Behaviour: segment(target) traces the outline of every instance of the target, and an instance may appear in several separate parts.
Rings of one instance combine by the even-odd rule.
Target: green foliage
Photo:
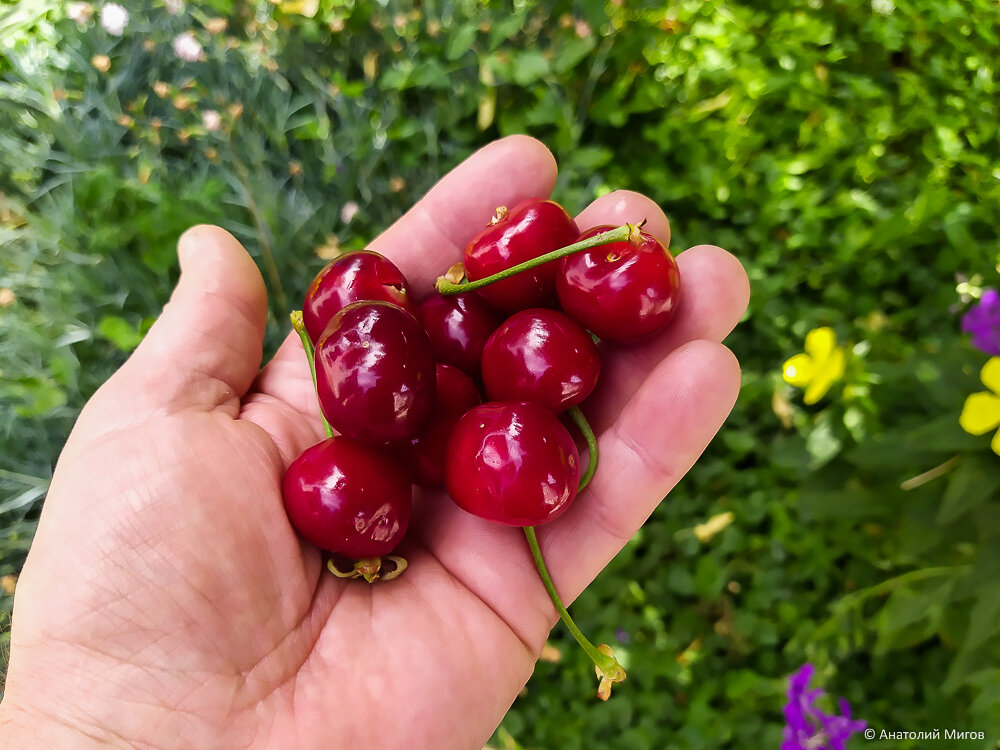
[[[718,441],[572,610],[584,631],[615,646],[632,667],[609,704],[593,705],[591,671],[560,629],[552,637],[565,656],[559,665],[542,662],[491,744],[500,747],[712,748],[780,745],[784,677],[806,660],[816,662],[823,684],[875,727],[891,730],[961,728],[1000,734],[999,460],[984,438],[962,433],[956,419],[984,361],[957,336],[956,276],[995,286],[1000,253],[1000,152],[995,52],[1000,44],[1000,7],[990,0],[734,2],[513,2],[368,3],[322,0],[311,17],[306,2],[193,2],[178,16],[149,0],[128,5],[133,21],[121,39],[64,17],[64,11],[24,0],[0,11],[0,283],[17,298],[0,309],[0,577],[20,569],[54,462],[78,409],[137,343],[164,303],[176,278],[174,244],[185,227],[201,221],[221,223],[243,241],[260,263],[271,293],[270,350],[285,332],[285,314],[323,263],[318,247],[359,248],[476,147],[499,135],[523,131],[545,140],[561,164],[556,197],[572,211],[617,188],[645,191],[671,218],[675,249],[711,242],[737,253],[750,274],[754,298],[745,320],[727,341],[745,367],[741,399]],[[853,353],[845,379],[819,404],[807,408],[780,380],[780,365],[818,325],[831,325]],[[201,61],[180,61],[171,42],[190,29],[205,50]],[[727,511],[735,520],[713,538],[700,542],[694,526]],[[228,29],[207,31],[220,16]]]

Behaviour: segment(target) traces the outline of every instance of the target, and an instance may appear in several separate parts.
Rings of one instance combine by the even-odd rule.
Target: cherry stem
[[[596,438],[586,418],[578,406],[572,406],[568,411],[570,416],[583,435],[587,445],[588,451],[588,466],[579,483],[578,493],[583,491],[589,484],[596,471],[598,462],[598,448]]]
[[[564,623],[583,650],[594,664],[600,682],[598,697],[605,701],[609,697],[611,686],[614,682],[622,682],[627,674],[606,644],[596,647],[588,640],[573,620],[560,598],[546,566],[540,549],[534,527],[528,526],[523,528],[535,564],[549,597]]]
[[[443,295],[456,294],[481,288],[541,265],[593,247],[625,240],[637,242],[639,229],[645,224],[645,220],[637,225],[627,224],[557,249],[478,280],[456,283],[443,277],[437,278],[435,289]]]
[[[295,310],[290,315],[290,319],[293,327],[298,334],[306,354],[308,362],[313,385],[314,391],[318,393],[314,357],[314,349],[304,325],[302,311]],[[320,409],[320,414],[324,428],[325,433],[327,437],[334,437],[334,430],[328,422]]]

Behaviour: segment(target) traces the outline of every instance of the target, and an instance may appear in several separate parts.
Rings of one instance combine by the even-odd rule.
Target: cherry
[[[331,261],[318,273],[307,290],[302,310],[306,330],[313,343],[317,342],[328,323],[336,313],[348,304],[366,300],[390,302],[413,312],[406,280],[397,267],[385,257],[373,251],[358,251],[345,254]]]
[[[334,437],[325,440],[307,449],[294,460],[285,473],[282,486],[285,509],[292,526],[302,538],[321,549],[353,559],[377,557],[389,554],[403,537],[408,526],[411,508],[411,486],[407,474],[379,451],[346,437]]]
[[[459,368],[473,378],[479,378],[482,350],[488,338],[503,320],[475,293],[446,296],[435,293],[420,302],[417,309],[417,314],[429,337],[433,354],[437,361]]]
[[[499,207],[493,224],[478,234],[465,249],[464,258],[465,274],[470,281],[480,279],[574,242],[579,234],[576,224],[567,212],[556,202],[533,198],[517,204],[511,211]],[[555,303],[555,277],[558,270],[558,263],[549,262],[483,288],[479,293],[493,307],[509,313],[532,307],[551,306]]]
[[[445,475],[446,488],[456,504],[471,514],[509,526],[532,526],[552,521],[565,511],[577,494],[580,477],[580,457],[570,433],[552,412],[538,405],[527,402],[491,402],[472,408],[456,423],[448,446]]]
[[[436,367],[436,400],[434,412],[427,427],[417,436],[399,446],[399,458],[408,466],[414,483],[427,487],[443,487],[448,442],[456,423],[463,414],[481,402],[480,394],[474,382],[462,371],[449,365],[438,363]]]
[[[331,320],[317,344],[315,352],[316,383],[321,411],[331,426],[342,434],[372,443],[380,443],[411,438],[427,425],[434,404],[435,366],[426,334],[416,319],[401,307],[385,302],[357,302],[346,306]]]
[[[668,323],[676,311],[679,286],[679,273],[677,264],[670,252],[657,240],[646,232],[639,231],[636,238],[595,247],[563,258],[557,280],[557,290],[561,306],[565,312],[602,339],[619,342],[635,341],[655,333]],[[595,235],[614,227],[600,226],[588,230],[581,235],[581,239]]]
[[[542,308],[534,308],[514,314],[493,333],[483,350],[482,371],[487,398],[494,401],[531,401],[557,413],[581,402],[594,390],[600,373],[601,365],[597,348],[592,338],[579,324],[563,313]]]

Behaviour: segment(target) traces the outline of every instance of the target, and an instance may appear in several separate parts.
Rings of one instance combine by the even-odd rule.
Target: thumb
[[[174,412],[191,408],[207,410],[222,406],[237,416],[240,400],[250,386],[260,367],[267,312],[267,293],[259,271],[251,257],[233,236],[219,227],[200,225],[187,230],[177,242],[181,276],[168,304],[133,355],[99,391],[90,407],[108,416],[107,407],[130,422],[155,413]]]

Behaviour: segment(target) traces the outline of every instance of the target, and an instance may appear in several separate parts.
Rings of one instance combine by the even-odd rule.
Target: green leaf
[[[813,459],[812,464],[813,468],[819,467],[833,459],[841,451],[842,441],[833,431],[828,420],[824,420],[817,423],[806,439],[806,447]]]
[[[527,50],[516,55],[512,60],[512,77],[514,82],[522,86],[527,86],[536,82],[545,77],[549,72],[549,62],[538,50]]]
[[[1000,461],[992,453],[981,455],[966,455],[958,466],[951,474],[936,520],[942,524],[950,523],[988,499],[1000,490]]]
[[[98,331],[100,335],[111,342],[119,349],[125,352],[129,352],[136,348],[143,338],[143,334],[134,326],[122,317],[111,315],[105,315],[98,324]]]
[[[478,33],[478,23],[470,22],[459,26],[449,38],[445,47],[445,57],[449,60],[456,60],[471,50]]]
[[[50,413],[67,403],[66,393],[53,381],[47,377],[29,377],[10,384],[9,388],[12,398],[16,403],[14,410],[17,415],[23,417],[35,417]]]
[[[876,653],[885,653],[890,650],[912,646],[930,637],[934,632],[945,610],[953,583],[950,579],[933,585],[926,585],[920,589],[903,586],[893,591],[877,618],[877,630],[878,636],[875,648]]]
[[[994,581],[980,589],[976,596],[975,603],[969,612],[969,627],[962,644],[962,650],[973,650],[1000,632],[1000,581]]]

